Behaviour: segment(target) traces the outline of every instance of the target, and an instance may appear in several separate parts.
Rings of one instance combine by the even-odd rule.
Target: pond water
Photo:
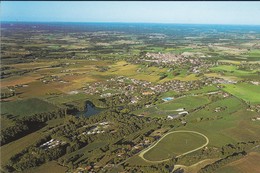
[[[85,115],[83,116],[88,117],[98,114],[103,111],[103,109],[95,107],[95,105],[91,102],[87,101],[89,102],[86,102],[86,106],[84,111],[81,111],[77,113],[77,116]]]

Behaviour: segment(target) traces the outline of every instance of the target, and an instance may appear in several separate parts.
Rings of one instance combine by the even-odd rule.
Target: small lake
[[[78,112],[76,115],[76,116],[80,117],[78,116],[85,115],[83,116],[88,117],[98,114],[104,110],[104,109],[99,108],[95,107],[95,105],[91,102],[87,101],[89,102],[86,102],[85,110],[83,111]]]

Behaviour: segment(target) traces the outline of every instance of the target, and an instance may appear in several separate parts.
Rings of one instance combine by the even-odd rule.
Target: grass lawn
[[[197,148],[205,144],[206,140],[204,137],[198,134],[191,133],[187,132],[180,132],[176,133],[173,133],[169,134],[162,139],[157,145],[144,154],[144,158],[151,161],[157,161],[170,158],[171,157],[179,155],[189,151]]]
[[[259,95],[260,91],[260,86],[255,85],[251,84],[244,83],[240,83],[238,84],[225,84],[223,90],[230,93],[235,96],[253,104],[257,104],[260,103],[260,99]]]

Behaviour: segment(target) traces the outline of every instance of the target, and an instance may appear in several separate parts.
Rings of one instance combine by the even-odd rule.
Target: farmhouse
[[[260,121],[260,117],[255,117],[250,120],[255,121],[257,120]]]
[[[181,122],[184,126],[188,123],[186,121],[182,120]]]
[[[155,93],[153,92],[145,91],[147,92],[143,92],[142,95],[151,95]]]
[[[187,115],[188,113],[188,111],[183,111],[181,112],[177,113],[180,115]]]
[[[173,115],[168,115],[167,118],[172,120],[173,119],[179,118],[180,116],[181,115],[177,115],[171,114]]]
[[[44,148],[46,151],[46,149],[50,149],[60,145],[62,145],[66,144],[66,142],[53,139],[50,140],[46,142],[41,145],[40,144],[40,148]]]

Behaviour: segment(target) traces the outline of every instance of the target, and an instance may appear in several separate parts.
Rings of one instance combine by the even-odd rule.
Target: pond
[[[76,116],[78,116],[78,117],[82,115],[85,115],[83,116],[88,117],[98,114],[104,110],[104,109],[99,108],[95,107],[95,106],[92,102],[88,101],[87,100],[86,105],[84,111],[79,111]]]

